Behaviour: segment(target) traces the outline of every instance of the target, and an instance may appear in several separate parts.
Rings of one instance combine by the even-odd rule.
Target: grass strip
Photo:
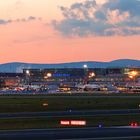
[[[77,110],[99,110],[122,109],[139,109],[140,99],[136,96],[125,98],[123,97],[125,96],[119,96],[111,98],[113,97],[111,96],[88,96],[71,96],[67,97],[60,96],[62,97],[56,96],[43,96],[43,99],[41,96],[37,96],[35,99],[34,96],[9,96],[8,98],[4,96],[3,99],[0,95],[0,113],[20,112],[33,112],[52,111],[58,111]],[[47,106],[43,106],[44,103],[48,105]]]
[[[78,116],[74,117],[74,116],[69,117],[65,117],[49,118],[45,117],[41,118],[42,117],[34,118],[25,118],[7,119],[0,119],[0,130],[6,130],[23,129],[30,129],[47,128],[55,128],[70,127],[68,126],[61,126],[60,124],[60,120],[86,120],[87,122],[86,128],[87,127],[98,127],[99,124],[101,124],[104,126],[102,127],[113,126],[125,126],[130,125],[131,122],[138,122],[136,123],[140,124],[140,115],[110,115],[106,116],[95,116],[97,117],[84,116],[86,117],[82,116],[83,117]]]

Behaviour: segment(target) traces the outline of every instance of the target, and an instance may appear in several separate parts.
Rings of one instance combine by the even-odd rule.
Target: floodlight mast
[[[84,71],[84,79],[83,83],[86,84],[88,83],[88,77],[89,79],[88,74],[88,65],[86,64],[83,65]]]

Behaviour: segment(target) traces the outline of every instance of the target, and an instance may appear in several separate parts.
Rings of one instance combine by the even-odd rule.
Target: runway
[[[129,98],[131,99],[140,98],[140,96],[136,95],[126,95],[118,94],[120,95],[115,95],[105,94],[107,95],[99,94],[91,94],[93,95],[87,94],[88,95],[84,94],[80,94],[79,92],[79,95],[73,94],[68,94],[70,95],[64,94],[65,95],[61,94],[37,94],[33,93],[29,94],[25,93],[26,94],[12,94],[4,93],[0,93],[0,97],[1,99],[5,99],[6,97],[6,99],[14,97],[14,98],[21,99],[21,98],[28,99],[44,99],[48,98],[46,99],[53,98],[65,98],[72,99],[79,98],[77,99],[82,98],[80,99],[85,98],[107,98],[105,99],[110,98],[125,98],[123,99],[127,98],[125,99]]]
[[[70,128],[52,129],[39,129],[23,130],[5,131],[0,131],[0,139],[9,140],[13,139],[16,140],[44,140],[49,139],[53,140],[58,139],[62,139],[60,140],[67,139],[87,139],[85,140],[91,139],[95,140],[102,139],[116,139],[118,138],[120,140],[124,138],[140,138],[140,130],[139,126],[138,128],[124,127],[126,128],[120,127],[112,127],[108,128]]]
[[[45,112],[30,112],[14,113],[0,113],[0,118],[28,118],[32,117],[30,118],[37,117],[58,117],[73,116],[96,116],[101,115],[99,116],[104,115],[102,116],[109,115],[119,115],[140,114],[140,110],[138,109],[128,109],[126,110],[95,110],[75,111],[71,110],[65,111],[61,111]]]

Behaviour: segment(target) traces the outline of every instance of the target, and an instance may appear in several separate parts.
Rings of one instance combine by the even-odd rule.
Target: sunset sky
[[[0,7],[1,10],[0,15],[0,63],[15,62],[47,63],[75,62],[80,61],[111,61],[117,59],[140,59],[140,0],[0,0]]]

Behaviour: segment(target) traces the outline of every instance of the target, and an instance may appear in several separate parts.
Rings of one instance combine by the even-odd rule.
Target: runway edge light
[[[131,127],[137,127],[138,125],[138,123],[136,122],[131,122],[130,126],[131,124]]]
[[[98,127],[101,128],[104,126],[101,124],[99,124]]]

